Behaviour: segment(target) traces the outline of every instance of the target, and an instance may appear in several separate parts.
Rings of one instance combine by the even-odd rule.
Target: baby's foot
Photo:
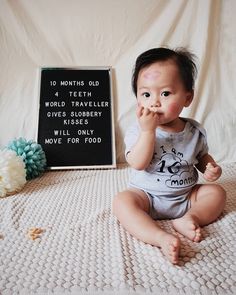
[[[160,235],[159,246],[160,248],[163,253],[171,263],[176,264],[178,263],[179,254],[180,250],[180,239],[175,236],[171,234],[164,232]]]
[[[194,242],[200,242],[201,238],[201,229],[198,223],[198,219],[194,216],[190,215],[186,215],[182,217],[174,220],[172,222],[175,229],[177,231],[181,234],[189,239]]]

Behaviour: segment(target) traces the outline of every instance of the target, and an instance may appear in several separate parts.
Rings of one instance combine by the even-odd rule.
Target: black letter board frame
[[[116,168],[115,136],[114,119],[113,91],[112,86],[112,67],[86,67],[43,67],[39,69],[39,105],[38,120],[37,141],[42,147],[46,155],[48,170],[82,169]]]

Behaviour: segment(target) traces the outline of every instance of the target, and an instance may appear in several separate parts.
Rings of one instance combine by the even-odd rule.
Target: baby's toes
[[[169,247],[169,254],[171,258],[171,260],[173,264],[177,264],[178,263],[179,251],[180,245],[178,241],[174,241]]]
[[[201,239],[201,229],[199,228],[198,227],[195,231],[195,236],[193,240],[195,242],[199,242]]]

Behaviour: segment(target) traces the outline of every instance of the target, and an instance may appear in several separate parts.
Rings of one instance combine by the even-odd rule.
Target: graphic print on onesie
[[[162,186],[164,185],[170,189],[174,189],[175,190],[180,188],[184,189],[185,188],[191,187],[195,185],[198,179],[198,174],[196,170],[193,166],[188,164],[184,157],[183,153],[176,151],[174,147],[169,151],[163,146],[161,146],[162,154],[160,158],[157,157],[157,153],[155,153],[151,163],[147,170],[147,172],[151,173],[156,175],[156,182],[162,182]]]
[[[208,148],[205,130],[196,121],[189,119],[182,119],[186,121],[185,127],[183,131],[176,133],[169,133],[161,129],[157,128],[156,133],[156,140],[154,154],[150,165],[144,170],[139,170],[131,169],[130,180],[129,184],[133,187],[139,188],[151,194],[166,195],[178,195],[187,193],[198,182],[198,173],[195,167],[197,164],[199,159],[208,152]],[[132,146],[136,143],[140,133],[140,127],[137,121],[136,123],[127,130],[125,138],[126,150],[126,155],[131,150]]]

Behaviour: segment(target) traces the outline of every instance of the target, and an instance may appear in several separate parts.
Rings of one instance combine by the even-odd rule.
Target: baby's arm
[[[137,111],[137,115],[141,130],[137,141],[130,151],[127,155],[127,160],[130,166],[138,170],[143,170],[147,168],[153,156],[154,149],[155,145],[155,131],[157,126],[158,120],[158,114],[155,113],[146,108],[138,107]]]
[[[206,180],[211,182],[215,181],[220,177],[222,173],[222,169],[221,168],[208,153],[200,159],[198,164],[196,166],[199,171],[203,173],[203,175]]]

